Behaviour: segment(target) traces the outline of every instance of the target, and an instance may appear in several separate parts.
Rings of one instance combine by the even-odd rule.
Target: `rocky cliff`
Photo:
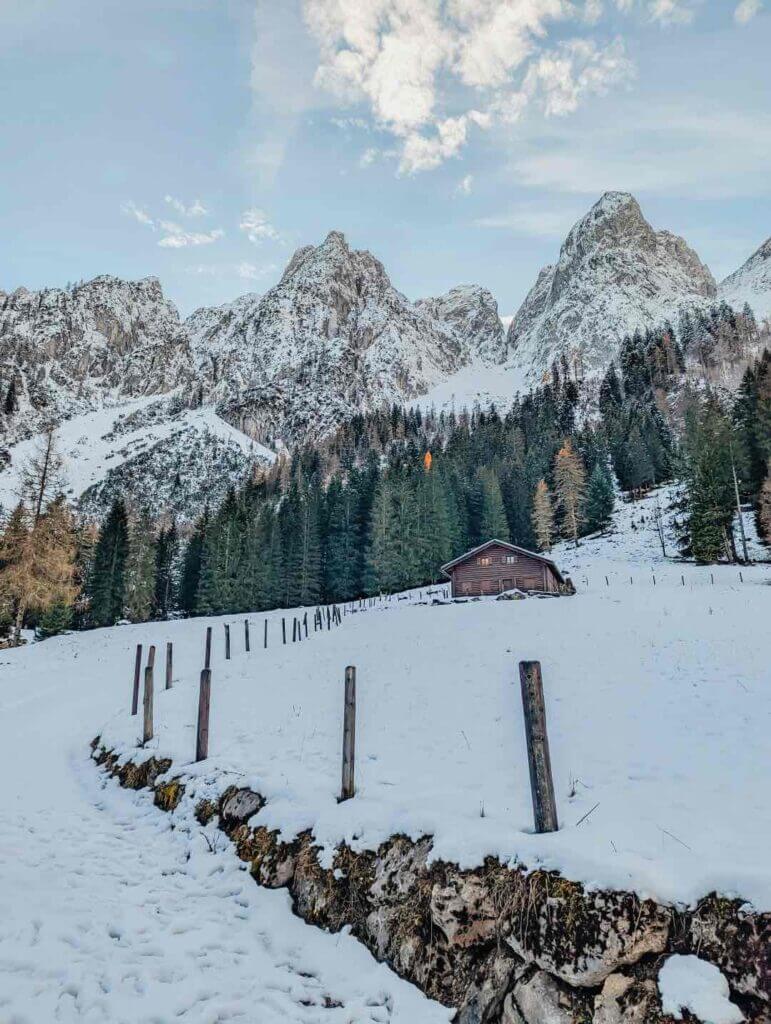
[[[554,360],[564,355],[585,377],[602,373],[616,353],[624,335],[677,316],[678,310],[716,298],[716,285],[711,273],[685,241],[667,231],[655,231],[645,219],[636,200],[628,193],[607,192],[571,230],[561,248],[558,263],[544,267],[508,329],[509,365],[522,370],[531,385],[539,382]]]
[[[769,238],[760,247],[740,268],[721,282],[718,289],[719,297],[737,310],[741,310],[746,303],[750,306],[758,319],[771,319],[771,238]]]

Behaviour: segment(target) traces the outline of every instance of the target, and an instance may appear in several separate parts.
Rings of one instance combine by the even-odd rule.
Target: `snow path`
[[[223,1021],[390,1024],[447,1022],[451,1014],[399,979],[348,935],[329,935],[293,917],[286,892],[258,889],[221,835],[213,854],[202,831],[172,830],[170,816],[154,808],[147,794],[126,792],[100,775],[88,757],[88,740],[98,719],[118,704],[114,679],[83,671],[81,680],[64,666],[78,650],[61,651],[58,663],[39,664],[43,644],[13,652],[0,652],[0,777],[4,781],[0,811],[0,1023],[5,1024],[47,1024],[81,1022],[100,1024],[213,1024]],[[81,648],[81,662],[91,660]]]

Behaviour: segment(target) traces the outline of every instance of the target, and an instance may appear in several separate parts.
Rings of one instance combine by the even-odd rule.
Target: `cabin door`
[[[512,579],[503,579],[501,585],[501,592],[509,591],[514,588],[514,583]]]

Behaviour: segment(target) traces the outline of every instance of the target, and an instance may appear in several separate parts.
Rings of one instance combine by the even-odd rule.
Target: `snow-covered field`
[[[771,909],[767,796],[771,779],[770,566],[704,568],[664,561],[649,519],[655,498],[618,511],[619,533],[554,552],[558,563],[571,569],[579,591],[573,599],[417,605],[417,595],[344,617],[341,626],[283,646],[279,612],[250,616],[252,651],[243,651],[243,617],[128,626],[63,637],[0,654],[0,772],[4,781],[0,833],[0,1021],[33,1024],[44,1021],[261,1021],[447,1021],[450,1015],[378,964],[348,936],[328,936],[293,919],[285,893],[259,890],[221,836],[186,817],[187,798],[173,816],[154,809],[146,793],[129,794],[101,776],[88,758],[88,741],[98,732],[128,758],[169,754],[195,794],[219,793],[230,782],[251,786],[269,799],[255,820],[291,835],[311,827],[328,854],[342,838],[357,847],[374,847],[394,832],[435,835],[434,855],[472,866],[491,853],[507,862],[555,868],[586,884],[631,889],[659,900],[688,903],[713,890],[747,899],[758,911]],[[526,657],[542,660],[560,832],[534,836],[517,666]],[[142,718],[129,715],[135,644],[157,644],[160,667],[167,639],[174,642],[174,686],[162,691],[162,668],[156,673],[155,738],[143,752],[138,745]],[[356,798],[338,805],[344,667],[358,667]],[[214,628],[210,759],[193,765],[197,694],[207,624]],[[230,621],[234,657],[224,659],[223,627]],[[267,619],[269,647],[261,645]]]
[[[0,653],[0,774],[3,797],[0,803],[0,1023],[15,1024],[223,1024],[227,1021],[266,1024],[359,1024],[437,1024],[448,1021],[451,1014],[399,979],[347,934],[329,935],[294,918],[286,893],[257,888],[221,835],[214,854],[202,829],[173,828],[169,816],[156,810],[145,793],[130,793],[103,779],[89,759],[88,744],[101,720],[125,703],[124,653],[142,631],[118,629]],[[168,632],[181,641],[179,626]]]

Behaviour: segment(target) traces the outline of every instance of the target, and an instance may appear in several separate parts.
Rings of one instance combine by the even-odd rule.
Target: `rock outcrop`
[[[753,915],[738,901],[707,899],[693,910],[679,912],[628,893],[589,891],[550,872],[509,868],[492,859],[471,872],[430,858],[431,840],[394,836],[375,851],[355,851],[344,844],[338,847],[331,866],[322,868],[313,836],[306,831],[290,843],[252,819],[264,805],[263,797],[247,788],[230,787],[216,800],[198,800],[185,793],[185,780],[172,775],[170,762],[151,758],[142,764],[122,763],[95,740],[94,759],[129,788],[152,788],[157,806],[225,831],[258,884],[289,889],[296,913],[309,922],[334,931],[346,926],[379,957],[433,998],[457,1009],[456,1024],[665,1024],[655,980],[663,953],[694,953],[719,965],[751,1024],[763,1024],[769,1004],[768,963],[771,915]]]
[[[573,228],[562,245],[558,263],[544,267],[509,327],[508,340],[511,364],[523,370],[532,385],[538,384],[553,362],[564,355],[583,377],[601,374],[616,354],[624,335],[676,318],[680,309],[715,299],[717,292],[713,275],[684,240],[667,231],[655,231],[645,219],[635,198],[626,193],[607,192]]]

